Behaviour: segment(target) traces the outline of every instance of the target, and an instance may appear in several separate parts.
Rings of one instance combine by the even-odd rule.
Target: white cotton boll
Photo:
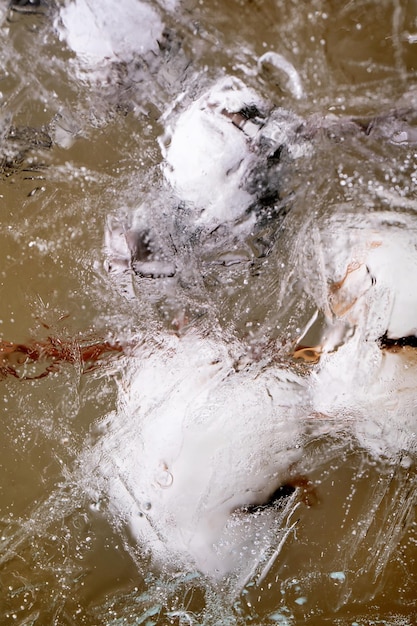
[[[378,458],[383,457],[394,458],[403,451],[417,453],[417,410],[415,402],[415,382],[417,378],[417,355],[414,348],[406,349],[393,353],[382,350],[375,341],[365,345],[356,337],[333,353],[324,356],[317,373],[311,377],[313,403],[316,411],[333,419],[338,428],[344,429],[352,433],[362,447]]]
[[[375,293],[380,293],[381,299],[389,302],[385,314],[385,321],[387,335],[392,338],[399,338],[417,334],[417,292],[416,288],[417,266],[417,233],[413,230],[399,230],[393,228],[383,233],[380,239],[377,232],[374,243],[368,254],[367,263],[370,273],[374,276],[375,284]],[[373,309],[378,315],[378,296],[374,296],[372,304]]]
[[[414,287],[417,270],[417,229],[413,219],[403,215],[380,212],[364,216],[359,220],[350,214],[331,221],[327,227],[331,234],[324,233],[322,237],[322,249],[327,281],[330,286],[329,297],[329,309],[338,320],[345,320],[368,340],[377,340],[385,334],[392,338],[405,337],[417,333],[417,292]]]
[[[342,274],[342,280],[334,281],[329,301],[336,320],[329,319],[327,333],[342,320],[350,324],[352,331],[337,350],[327,350],[325,341],[320,364],[311,379],[313,400],[316,410],[341,421],[355,434],[361,445],[377,456],[394,456],[404,450],[416,452],[417,412],[415,401],[415,382],[417,378],[417,352],[414,346],[408,346],[391,351],[384,348],[384,338],[394,339],[414,337],[417,330],[417,293],[414,288],[417,271],[417,235],[412,218],[384,213],[376,213],[363,220],[362,229],[357,231],[356,245],[351,247],[349,237],[344,238],[343,229],[337,239],[339,259],[331,259],[338,264],[344,254],[345,270]]]
[[[116,2],[105,1],[98,3],[91,0],[74,0],[69,2],[61,9],[59,18],[56,22],[56,28],[71,49],[84,64],[91,66],[107,61],[131,61],[137,54],[142,55],[148,52],[158,50],[158,39],[163,31],[163,24],[159,15],[155,9],[145,2],[138,0],[120,0]]]
[[[406,348],[394,353],[385,351],[374,358],[379,367],[374,369],[374,379],[371,384],[366,387],[362,384],[362,402],[367,411],[364,419],[357,420],[355,424],[355,434],[360,444],[369,450],[376,456],[397,457],[398,453],[408,452],[413,454],[417,453],[417,409],[416,404],[417,356],[415,348]]]
[[[234,361],[225,345],[211,340],[189,336],[184,338],[166,337],[156,352],[137,355],[126,391],[121,390],[120,410],[106,420],[98,440],[85,458],[88,475],[95,474],[102,484],[113,518],[127,525],[135,541],[143,548],[150,550],[156,562],[176,568],[185,565],[214,576],[255,566],[242,559],[242,546],[252,546],[261,525],[266,539],[273,520],[271,512],[257,522],[240,523],[234,512],[241,507],[265,502],[274,491],[288,480],[293,464],[301,457],[302,423],[308,404],[304,382],[292,373],[275,367],[264,369],[254,363],[238,373],[234,368]]]
[[[255,124],[248,123],[246,132],[232,123],[231,115],[248,106],[255,105],[262,109],[264,105],[257,94],[236,78],[226,77],[191,105],[179,118],[168,136],[164,150],[165,156],[164,174],[180,200],[193,206],[196,216],[196,224],[212,227],[241,218],[253,200],[253,196],[244,188],[245,176],[256,157],[251,148],[251,134],[257,130]]]

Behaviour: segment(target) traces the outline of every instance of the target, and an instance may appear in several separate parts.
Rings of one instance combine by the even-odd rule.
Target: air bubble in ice
[[[344,582],[346,578],[346,576],[344,572],[340,571],[334,571],[336,572],[331,572],[330,575],[329,575],[332,580],[339,582]]]
[[[173,483],[173,475],[168,470],[165,466],[160,470],[160,471],[157,476],[156,481],[159,486],[164,489],[169,488]]]

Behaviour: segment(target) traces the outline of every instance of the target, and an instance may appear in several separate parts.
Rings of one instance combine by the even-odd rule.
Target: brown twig
[[[117,342],[113,343],[106,341],[79,341],[72,339],[62,339],[51,336],[42,341],[31,341],[25,344],[0,340],[0,376],[5,377],[9,375],[23,380],[34,379],[41,379],[57,369],[61,363],[81,364],[85,371],[91,371],[105,358],[115,353],[121,354],[125,348]],[[33,376],[22,375],[18,372],[20,367],[48,361],[44,370],[40,373]]]

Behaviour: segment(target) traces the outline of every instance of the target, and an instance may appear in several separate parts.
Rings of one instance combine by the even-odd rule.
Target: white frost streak
[[[258,68],[261,69],[264,64],[270,64],[279,70],[283,71],[287,76],[287,84],[286,86],[294,98],[299,99],[303,98],[305,94],[302,86],[302,82],[298,72],[292,63],[288,61],[285,57],[278,53],[270,51],[268,51],[259,58],[258,63]]]

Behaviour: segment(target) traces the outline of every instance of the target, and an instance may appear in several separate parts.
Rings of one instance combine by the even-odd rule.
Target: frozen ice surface
[[[96,476],[98,492],[103,489],[109,500],[109,509],[116,520],[124,520],[141,546],[149,548],[158,562],[176,561],[216,576],[238,570],[244,579],[256,564],[241,558],[246,548],[258,541],[262,532],[267,546],[278,514],[268,511],[262,518],[236,512],[249,505],[265,503],[278,487],[291,478],[306,442],[322,435],[332,437],[343,433],[376,458],[395,460],[415,454],[417,415],[415,404],[417,361],[414,346],[390,349],[383,344],[383,337],[406,340],[417,331],[417,300],[413,287],[417,266],[413,217],[375,211],[346,228],[347,215],[324,222],[322,237],[325,275],[328,292],[320,360],[307,376],[265,360],[256,362],[244,356],[243,347],[190,332],[181,338],[168,335],[141,347],[134,357],[120,391],[118,411],[104,419],[97,440],[83,458],[86,476]],[[349,328],[340,346],[333,346],[332,330],[341,326]],[[311,273],[310,280],[323,280],[323,276]]]
[[[416,428],[415,387],[417,360],[412,346],[397,350],[384,347],[383,338],[402,339],[416,333],[416,297],[412,286],[417,267],[413,219],[406,215],[393,217],[389,212],[374,212],[357,221],[349,215],[324,221],[322,236],[325,276],[328,292],[320,360],[309,375],[300,376],[273,363],[241,360],[240,347],[191,333],[181,338],[162,335],[157,343],[139,350],[129,368],[129,375],[121,388],[119,410],[104,420],[101,433],[84,460],[88,467],[87,475],[96,474],[99,488],[105,490],[114,519],[124,520],[141,546],[149,548],[158,562],[177,561],[216,575],[239,569],[243,577],[242,542],[247,546],[259,539],[259,518],[248,516],[243,524],[236,512],[248,505],[266,503],[270,495],[289,479],[302,453],[304,443],[317,436],[345,434],[376,458],[396,459],[415,453]],[[350,328],[336,348],[332,340],[332,329]],[[268,544],[268,531],[263,517],[262,530]],[[309,280],[323,280],[323,276],[311,273]],[[255,564],[245,563],[251,572]],[[345,227],[350,218],[352,227]]]
[[[123,360],[117,409],[93,426],[90,442],[83,442],[90,421],[108,406],[88,384],[71,383],[72,393],[90,395],[85,413],[52,384],[37,412],[19,389],[16,398],[16,411],[24,409],[27,422],[20,434],[9,419],[5,423],[17,450],[30,426],[40,441],[43,435],[35,422],[40,410],[48,414],[50,454],[35,464],[45,482],[38,503],[26,484],[28,507],[18,512],[29,521],[12,520],[1,544],[6,594],[20,604],[18,591],[6,591],[10,576],[11,584],[27,580],[29,596],[49,587],[44,604],[64,605],[66,596],[81,599],[90,609],[99,600],[87,576],[98,578],[111,535],[107,524],[96,518],[101,510],[122,537],[139,568],[123,555],[130,568],[124,580],[114,574],[109,595],[118,596],[120,608],[123,585],[139,586],[121,610],[128,624],[132,619],[164,621],[153,606],[142,611],[139,594],[148,594],[151,584],[140,576],[148,568],[148,550],[162,571],[179,571],[185,576],[194,567],[215,577],[235,572],[242,586],[258,572],[267,584],[253,589],[262,610],[276,623],[295,623],[291,610],[307,611],[326,604],[326,590],[340,589],[340,605],[352,595],[348,612],[365,597],[390,602],[390,590],[373,583],[391,559],[386,578],[395,578],[395,566],[403,567],[401,589],[394,589],[392,598],[398,607],[404,601],[407,572],[412,580],[415,531],[409,533],[410,544],[395,552],[415,511],[416,356],[412,345],[396,348],[393,342],[416,336],[415,169],[400,162],[417,131],[395,117],[382,119],[352,147],[333,116],[334,141],[322,166],[314,156],[310,170],[305,168],[308,188],[296,173],[304,173],[304,162],[290,163],[290,191],[297,195],[293,212],[269,257],[255,259],[255,270],[241,271],[243,263],[221,275],[231,290],[222,298],[214,294],[226,309],[234,297],[249,307],[247,332],[256,332],[258,320],[265,335],[270,327],[276,338],[282,332],[279,358],[295,338],[289,332],[313,312],[303,307],[317,308],[316,320],[325,320],[316,363],[292,370],[252,341],[257,358],[243,356],[248,347],[228,337],[152,335],[151,329],[142,346]],[[345,16],[333,39],[340,39],[340,58],[333,58],[330,19],[320,42],[322,16],[311,10],[308,25],[313,37],[309,50],[297,3],[240,3],[231,23],[228,2],[212,10],[208,3],[195,4],[195,14],[179,15],[183,50],[194,52],[190,71],[196,72],[190,95],[188,76],[159,99],[154,98],[156,72],[146,64],[161,53],[158,45],[166,20],[165,12],[174,9],[174,0],[169,5],[145,0],[94,3],[92,0],[61,0],[56,23],[63,45],[50,35],[46,49],[40,44],[47,23],[33,20],[3,27],[2,104],[5,113],[29,123],[46,123],[60,106],[69,106],[68,157],[52,149],[49,173],[44,174],[57,202],[10,204],[10,228],[24,228],[10,255],[17,261],[26,245],[66,236],[70,244],[57,248],[50,278],[54,280],[53,292],[43,266],[50,311],[93,294],[83,275],[74,283],[63,282],[67,261],[76,274],[79,261],[88,265],[91,254],[100,255],[96,224],[121,206],[144,205],[140,177],[156,178],[137,157],[151,147],[152,159],[160,161],[156,145],[150,146],[166,121],[165,191],[172,192],[162,211],[151,202],[145,225],[159,228],[162,240],[169,227],[165,215],[188,213],[181,225],[205,229],[206,237],[195,237],[175,269],[183,270],[188,254],[195,262],[184,279],[199,279],[199,244],[209,245],[220,231],[241,220],[242,240],[250,230],[256,232],[258,185],[279,193],[280,169],[271,166],[270,176],[263,176],[265,162],[277,147],[292,159],[309,155],[326,133],[298,132],[304,122],[295,113],[269,109],[258,94],[233,77],[215,84],[210,91],[203,91],[223,65],[228,72],[237,67],[253,87],[258,79],[264,93],[279,94],[273,75],[268,79],[267,64],[288,75],[291,106],[301,115],[311,110],[373,111],[381,93],[384,100],[399,90],[390,78],[391,37],[380,37],[385,46],[355,49],[352,58],[344,37],[353,23],[366,30],[366,16],[373,12],[361,2],[353,21],[350,7],[335,13]],[[323,455],[312,459],[314,477],[320,476],[326,502],[310,511],[299,504],[299,494],[254,511],[250,506],[265,502],[298,466],[309,468],[309,454],[317,441]],[[120,167],[121,179],[114,169],[114,195],[106,196],[104,179],[101,185],[83,185],[78,196],[71,171],[66,186],[53,185],[60,159],[75,160],[71,168]],[[288,292],[296,281],[300,288],[289,331],[284,320],[279,330],[259,315],[259,303],[268,298],[268,306],[279,290],[280,272],[288,276]],[[96,303],[114,311],[114,331],[124,335],[145,315],[128,317],[135,308],[117,299],[110,303],[109,289],[90,309],[80,311],[80,328],[95,328]],[[138,295],[137,308],[148,306],[146,284],[162,292],[169,280],[149,280],[149,275],[169,276],[173,270],[163,256],[156,267],[153,258],[142,259],[132,296]],[[156,110],[172,112],[148,128],[139,113],[125,118],[117,113],[120,91],[141,103],[141,91]],[[132,249],[124,224],[113,222],[108,242],[120,270],[118,278],[132,266]],[[76,510],[76,522],[85,521],[93,535],[101,533],[107,540],[91,561],[81,559],[78,542],[81,533],[67,519]],[[350,199],[352,213],[338,203],[334,168],[340,164],[365,194],[363,205],[353,187]],[[108,103],[114,115],[107,141],[89,116],[107,98],[109,80],[118,95]],[[293,592],[294,608],[281,611],[288,571],[297,568],[311,586]],[[58,413],[49,408],[48,398],[61,402],[72,454],[56,453]],[[175,591],[165,604],[173,621],[202,621]],[[288,24],[277,19],[274,28],[283,28],[284,40],[255,26],[264,10],[277,16],[278,10],[286,18],[291,10],[298,19]],[[223,27],[239,29],[238,45],[248,35],[254,36],[246,50],[224,46]],[[188,297],[209,298],[218,287],[213,280],[212,293],[183,288],[179,309]],[[290,50],[303,72],[299,75],[275,50]],[[262,47],[266,52],[257,63],[265,68],[251,74],[241,69],[251,56],[253,67]],[[297,264],[311,265],[311,258],[323,255],[319,273],[313,266],[301,276]],[[314,226],[319,236],[296,237],[300,223]],[[349,451],[338,458],[331,438],[342,439]],[[73,471],[55,462],[71,462],[81,446],[79,467]],[[322,518],[333,510],[343,518],[341,526]],[[406,65],[398,46],[392,73],[398,74],[398,64]],[[12,498],[17,475],[4,474]],[[90,76],[99,80],[99,89],[91,91],[84,78]],[[35,607],[15,622],[36,621]],[[32,471],[25,449],[19,450],[23,467]],[[175,84],[175,63],[162,73]],[[83,123],[88,124],[87,143],[78,140]],[[406,16],[398,1],[393,9],[399,21]],[[247,617],[252,623],[266,623],[266,615]],[[286,557],[302,551],[301,566]],[[375,159],[374,189],[366,196]],[[279,263],[280,247],[294,251]],[[300,533],[291,528],[301,510]],[[392,213],[371,213],[382,206],[391,206]],[[43,84],[45,98],[32,98]],[[60,560],[53,546],[63,540]],[[31,571],[31,560],[38,564],[38,579]],[[126,181],[132,184],[132,194],[123,194]],[[391,170],[398,170],[398,183],[391,182]],[[329,524],[306,537],[314,525]],[[380,136],[384,150],[373,154]],[[245,621],[245,617],[231,616],[230,623]],[[90,621],[82,615],[66,620]],[[78,228],[86,237],[72,238]],[[328,594],[333,612],[335,593]],[[187,108],[195,93],[203,94]],[[84,68],[75,78],[66,74]],[[293,101],[305,91],[309,98]],[[288,536],[282,560],[280,548]],[[269,318],[281,322],[280,312]],[[233,325],[233,306],[227,324]],[[356,454],[357,466],[348,463]]]
[[[384,346],[384,339],[403,340],[417,333],[417,298],[413,288],[417,267],[414,216],[380,211],[351,213],[337,204],[332,215],[316,219],[315,255],[320,258],[320,273],[311,268],[302,275],[305,292],[326,294],[316,304],[325,321],[318,350],[319,362],[304,377],[270,362],[250,362],[241,367],[235,346],[202,336],[163,337],[151,348],[138,351],[121,392],[118,412],[103,420],[103,432],[82,459],[88,474],[97,477],[97,491],[106,494],[112,518],[126,524],[139,545],[149,549],[158,563],[177,562],[216,576],[239,570],[242,581],[253,571],[260,553],[248,562],[241,556],[263,536],[266,546],[277,539],[275,521],[283,521],[274,509],[254,517],[239,511],[247,505],[266,502],[271,494],[287,480],[302,455],[303,445],[317,437],[343,435],[374,457],[394,462],[416,453],[417,412],[415,406],[416,355],[412,345],[396,350]],[[259,160],[283,145],[291,159],[310,154],[311,141],[297,134],[303,122],[296,116],[278,109],[265,116],[268,106],[239,80],[226,77],[179,115],[164,139],[164,175],[180,200],[189,207],[189,228],[215,229],[219,225],[240,219],[252,229],[256,224],[256,212],[247,213],[257,194],[247,184]],[[311,261],[306,254],[305,233],[287,230],[302,267]],[[129,255],[124,234],[119,242],[121,263]],[[241,114],[251,109],[252,117]]]

